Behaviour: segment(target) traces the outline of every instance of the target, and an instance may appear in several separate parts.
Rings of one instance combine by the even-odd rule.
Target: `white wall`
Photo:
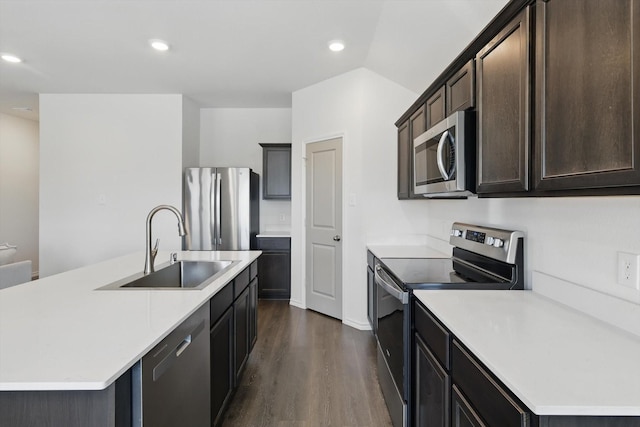
[[[39,127],[38,122],[0,113],[0,243],[8,242],[19,247],[14,261],[31,260],[34,274],[38,273],[38,225]]]
[[[136,251],[141,251],[141,271],[144,263],[145,221],[148,212],[155,206],[161,204],[181,205],[182,137],[183,108],[181,95],[103,95],[45,94],[40,96],[40,268],[41,276],[46,276]],[[154,218],[154,236],[161,238],[160,249],[178,249],[182,246],[177,231],[175,218],[169,212],[161,212]]]
[[[201,139],[200,166],[249,167],[259,174],[261,182],[260,190],[262,193],[262,148],[258,143],[291,143],[291,109],[287,108],[203,108],[201,112]],[[264,200],[261,196],[260,209],[260,232],[289,230],[291,225],[291,202],[284,200]]]
[[[394,122],[416,99],[418,95],[366,69],[358,69],[293,93],[292,218],[292,285],[292,304],[305,307],[304,271],[304,234],[305,168],[303,159],[306,144],[336,136],[343,136],[343,322],[358,328],[367,328],[366,305],[366,238],[370,228],[383,226],[386,234],[399,230],[406,234],[412,233],[412,225],[402,221],[402,211],[395,197],[397,136]],[[385,228],[396,221],[397,225],[392,229]],[[349,202],[355,196],[355,206],[350,206]],[[392,184],[392,190],[388,191],[388,184]]]
[[[304,277],[304,144],[335,135],[344,134],[344,253],[343,272],[344,300],[343,321],[357,327],[366,325],[366,298],[365,249],[367,244],[427,244],[449,252],[448,235],[452,222],[459,221],[523,230],[527,235],[525,256],[526,286],[531,289],[533,278],[540,280],[551,276],[636,304],[640,304],[640,291],[617,285],[617,251],[640,254],[640,196],[551,198],[525,198],[449,200],[397,200],[397,138],[394,123],[417,98],[417,94],[411,94],[369,71],[360,69],[293,93],[293,183],[292,216],[300,219],[292,222],[292,304],[305,306]],[[585,310],[596,316],[597,306],[585,300],[582,305],[592,304]],[[357,207],[348,206],[348,198],[353,192],[357,197]],[[568,298],[582,298],[577,292]]]

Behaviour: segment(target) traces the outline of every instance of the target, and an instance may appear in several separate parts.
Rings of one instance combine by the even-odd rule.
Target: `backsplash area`
[[[532,272],[540,273],[585,287],[635,304],[640,306],[640,290],[617,284],[617,252],[640,254],[640,196],[621,196],[614,197],[529,198],[489,199],[470,198],[466,200],[436,200],[417,202],[425,205],[418,208],[421,217],[429,220],[415,221],[416,232],[426,234],[438,240],[447,240],[452,221],[472,222],[490,226],[523,230],[526,235],[525,259],[526,285],[529,290],[541,276]],[[582,308],[590,311],[588,305]],[[407,204],[407,209],[415,209]],[[580,294],[576,293],[576,298],[580,298]]]

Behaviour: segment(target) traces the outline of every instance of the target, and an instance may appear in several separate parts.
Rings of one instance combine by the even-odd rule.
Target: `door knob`
[[[335,235],[333,238],[333,240],[337,242],[341,240],[341,237],[339,235]]]

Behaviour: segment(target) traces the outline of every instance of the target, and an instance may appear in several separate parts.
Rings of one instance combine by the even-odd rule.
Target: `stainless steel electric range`
[[[411,414],[407,414],[407,403],[410,398],[410,384],[411,373],[409,347],[411,336],[411,293],[417,289],[483,289],[522,290],[524,286],[524,232],[500,229],[454,222],[450,235],[450,243],[454,246],[451,258],[380,258],[375,267],[377,314],[378,374],[382,390],[395,427],[404,427],[410,425]]]

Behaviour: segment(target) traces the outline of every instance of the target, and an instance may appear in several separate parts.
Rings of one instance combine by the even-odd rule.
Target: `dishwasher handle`
[[[192,342],[205,328],[205,320],[197,325],[175,348],[174,350],[170,352],[156,365],[152,369],[153,373],[152,377],[154,382],[160,379],[161,376],[171,368],[178,359],[186,350]]]
[[[380,286],[392,296],[397,299],[403,304],[408,304],[409,298],[409,293],[405,291],[398,286],[393,279],[390,278],[388,274],[384,271],[380,265],[376,265],[375,270],[375,282]]]

